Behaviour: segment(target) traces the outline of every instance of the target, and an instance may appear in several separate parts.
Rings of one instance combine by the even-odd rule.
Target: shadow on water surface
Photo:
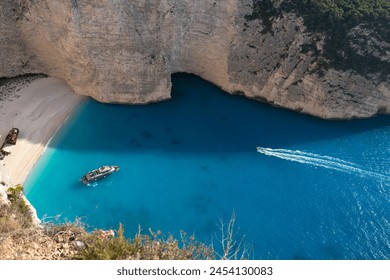
[[[247,99],[241,96],[232,96],[224,92],[208,82],[190,74],[174,74],[172,78],[172,97],[170,101],[152,104],[145,106],[130,106],[106,104],[101,104],[94,101],[89,101],[84,105],[86,110],[81,110],[80,114],[75,116],[68,133],[63,133],[64,141],[52,141],[51,145],[59,149],[65,149],[81,151],[120,152],[124,150],[151,151],[156,149],[168,152],[212,153],[221,151],[228,152],[239,152],[253,150],[257,146],[278,148],[335,138],[340,138],[350,135],[357,134],[383,127],[390,126],[390,116],[380,116],[365,120],[339,121],[327,121],[287,110],[275,108],[265,104]]]

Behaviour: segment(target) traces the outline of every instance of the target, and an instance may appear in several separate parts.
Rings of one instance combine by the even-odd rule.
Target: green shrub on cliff
[[[13,214],[15,217],[23,227],[27,227],[31,225],[32,221],[31,215],[30,211],[31,211],[30,207],[27,205],[24,199],[24,194],[23,196],[24,189],[22,185],[16,185],[15,187],[11,187],[7,189],[7,193],[8,199],[11,203],[11,207],[10,210]]]
[[[224,259],[248,259],[252,252],[250,247],[245,243],[245,236],[240,237],[235,226],[236,217],[234,213],[226,224],[220,219],[220,237],[216,239],[218,249],[214,248],[214,244],[208,245],[197,240],[194,235],[187,235],[184,231],[180,232],[180,238],[176,239],[173,235],[164,236],[160,231],[155,232],[151,230],[145,234],[140,231],[131,240],[125,237],[123,227],[120,223],[118,230],[105,230],[97,229],[92,232],[87,232],[84,225],[78,220],[72,223],[64,223],[42,222],[41,227],[33,226],[30,206],[26,204],[23,192],[23,185],[7,188],[7,195],[11,205],[0,205],[0,244],[4,240],[8,240],[8,248],[11,243],[12,250],[0,254],[0,258],[19,258],[18,252],[26,250],[39,251],[36,256],[46,256],[50,255],[55,259],[109,260],[133,259],[148,260],[208,260],[217,258]],[[39,244],[47,243],[52,244],[41,251]],[[23,240],[28,242],[21,242],[17,240]]]
[[[306,5],[312,5],[318,8],[320,13],[331,15],[334,19],[339,20],[359,19],[366,18],[377,18],[382,17],[389,18],[390,14],[390,2],[387,0],[310,0],[300,0]]]
[[[154,232],[150,230],[150,234],[141,234],[140,232],[132,239],[126,239],[124,235],[124,230],[122,225],[120,225],[114,237],[114,231],[109,231],[95,230],[94,232],[86,234],[84,238],[85,248],[78,253],[75,257],[76,259],[91,260],[112,260],[129,259],[152,260],[187,260],[214,259],[215,257],[213,249],[203,243],[197,241],[194,236],[188,237],[186,234],[182,233],[180,242],[171,235],[166,238],[159,232]]]
[[[0,205],[0,235],[5,234],[12,232],[20,231],[29,227],[32,225],[32,220],[30,207],[26,203],[24,199],[23,193],[24,189],[22,185],[18,185],[14,187],[9,187],[7,190],[7,197],[10,202],[10,205]]]
[[[262,22],[262,33],[269,33],[273,36],[273,22],[287,13],[294,13],[304,20],[304,24],[308,31],[322,36],[313,36],[311,42],[302,46],[303,54],[312,49],[318,60],[317,65],[320,74],[330,68],[346,71],[351,70],[368,78],[372,78],[372,73],[378,73],[382,79],[388,79],[390,72],[387,62],[381,59],[377,52],[385,49],[390,39],[390,0],[286,0],[282,1],[270,0],[253,0],[252,13],[245,16],[246,21],[258,20]],[[317,40],[324,39],[323,51],[317,53]]]
[[[343,25],[352,26],[362,22],[375,22],[379,21],[383,24],[389,26],[390,20],[390,2],[387,0],[286,0],[279,3],[278,5],[276,0],[253,0],[253,12],[245,17],[248,20],[260,19],[269,31],[272,24],[272,19],[279,17],[284,12],[294,12],[303,17],[307,26],[313,31],[329,31],[333,29],[337,26]]]
[[[340,28],[341,26],[350,27],[363,22],[379,22],[388,26],[390,21],[390,2],[387,0],[285,0],[280,6],[280,11],[288,12],[293,11],[304,18],[307,26],[314,31],[334,31],[335,28]],[[263,0],[254,0],[254,3],[259,2],[259,5],[265,1]]]
[[[219,225],[220,233],[215,235],[216,246],[220,249],[215,248],[213,242],[210,246],[198,241],[194,235],[188,235],[183,231],[180,232],[180,238],[176,239],[172,234],[166,237],[159,231],[155,232],[149,229],[149,233],[143,234],[140,229],[133,239],[125,239],[124,230],[121,224],[116,232],[116,237],[113,230],[105,231],[101,230],[97,230],[84,236],[83,241],[86,247],[74,258],[88,260],[111,260],[128,259],[151,260],[210,260],[214,259],[233,260],[249,259],[252,257],[253,249],[246,241],[245,235],[241,235],[238,228],[235,224],[236,220],[236,216],[234,211],[229,221],[225,222],[220,218]]]
[[[136,242],[133,243],[128,241],[124,236],[124,231],[122,224],[117,231],[117,237],[103,235],[106,232],[97,230],[89,234],[86,234],[84,241],[86,246],[76,257],[76,259],[95,260],[113,260],[126,259],[130,256],[134,256],[139,249]]]

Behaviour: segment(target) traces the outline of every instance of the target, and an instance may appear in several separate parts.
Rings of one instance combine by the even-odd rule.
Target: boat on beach
[[[82,183],[85,184],[99,180],[104,178],[119,170],[119,166],[102,166],[98,168],[88,172],[81,178]]]
[[[5,143],[8,144],[15,145],[17,141],[17,138],[19,133],[19,129],[17,128],[12,128],[8,134],[6,138]]]
[[[2,160],[7,156],[11,153],[10,152],[3,149],[7,146],[7,144],[11,145],[15,145],[16,143],[19,132],[19,129],[17,128],[12,128],[9,132],[5,139],[5,140],[1,146],[0,147],[0,160]]]

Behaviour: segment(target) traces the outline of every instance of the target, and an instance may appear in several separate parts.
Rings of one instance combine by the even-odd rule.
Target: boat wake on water
[[[336,158],[328,156],[320,155],[312,153],[305,152],[298,150],[276,149],[269,148],[257,147],[257,151],[265,155],[270,156],[276,157],[282,159],[311,165],[339,171],[352,174],[359,175],[363,177],[367,177],[374,178],[378,180],[383,181],[390,182],[390,175],[386,175],[372,171],[366,170],[357,164]]]

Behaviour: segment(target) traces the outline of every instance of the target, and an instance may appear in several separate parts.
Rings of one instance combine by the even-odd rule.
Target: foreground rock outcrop
[[[185,0],[134,1],[38,0],[3,0],[0,4],[0,76],[9,77],[27,73],[42,73],[62,78],[79,94],[91,96],[103,102],[142,104],[170,99],[171,73],[186,72],[196,74],[230,92],[324,118],[335,119],[361,118],[390,112],[390,36],[386,24],[373,24],[363,21],[345,29],[344,37],[338,39],[321,29],[313,29],[308,22],[307,16],[294,7],[290,8],[291,1],[277,0],[272,1],[240,0],[213,1],[209,0],[192,1]]]
[[[79,251],[75,239],[82,234],[80,229],[67,228],[63,231],[58,231],[56,235],[47,233],[42,228],[34,227],[31,228],[19,229],[6,233],[0,232],[0,260],[59,260],[72,259]]]

